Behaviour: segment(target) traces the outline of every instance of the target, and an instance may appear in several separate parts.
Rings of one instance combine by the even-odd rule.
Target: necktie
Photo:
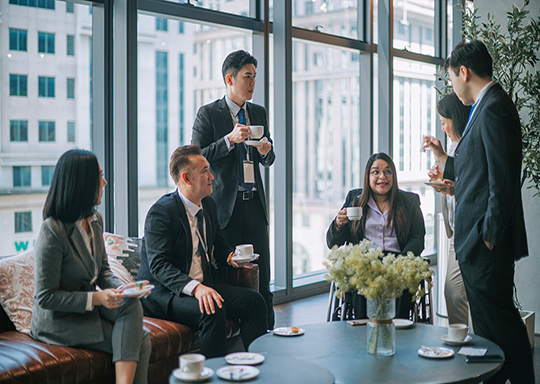
[[[201,265],[203,272],[203,278],[208,284],[208,278],[211,282],[211,276],[207,259],[206,244],[205,234],[204,227],[204,216],[203,209],[201,209],[196,213],[197,222],[197,226],[199,234],[199,239],[198,252],[201,258]]]
[[[249,150],[243,142],[238,144],[239,149],[238,154],[239,152],[239,158],[241,174],[240,185],[243,188],[247,191],[251,191],[253,189],[254,183],[245,183],[244,180],[245,180],[243,172],[244,172],[244,160],[247,160],[247,154]],[[241,108],[237,115],[238,117],[238,123],[244,125],[246,124],[246,119],[245,112],[244,108]]]
[[[468,121],[470,121],[471,117],[476,106],[476,104],[473,104],[471,107],[470,112],[468,117]]]

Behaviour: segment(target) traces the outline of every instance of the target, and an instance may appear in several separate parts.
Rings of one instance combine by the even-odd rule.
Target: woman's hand
[[[454,196],[455,192],[455,182],[451,180],[444,179],[443,181],[444,185],[440,186],[432,186],[433,188],[439,192],[447,195]]]
[[[424,146],[428,146],[432,150],[435,157],[436,161],[444,165],[446,165],[446,163],[448,156],[444,150],[440,141],[434,137],[428,137],[430,138],[425,140]]]
[[[121,299],[126,296],[121,293],[122,289],[106,289],[99,292],[93,292],[92,297],[92,305],[95,306],[100,305],[110,309],[118,308],[121,304]]]
[[[341,210],[340,210],[337,215],[334,221],[334,224],[336,232],[340,232],[342,227],[348,223],[349,221],[348,216],[347,218],[346,208],[345,208]]]
[[[431,180],[442,180],[443,178],[443,172],[438,164],[435,164],[433,167],[428,170],[428,176],[430,179]]]

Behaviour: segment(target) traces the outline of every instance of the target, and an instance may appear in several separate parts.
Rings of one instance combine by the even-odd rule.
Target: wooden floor
[[[313,297],[279,305],[274,307],[276,320],[275,327],[286,326],[300,326],[306,324],[325,322],[327,316],[328,294],[313,296]],[[533,354],[533,358],[535,369],[536,382],[540,384],[540,335],[535,336],[535,346]]]

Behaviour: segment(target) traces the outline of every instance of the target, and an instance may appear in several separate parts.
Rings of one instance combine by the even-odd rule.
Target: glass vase
[[[367,325],[367,352],[370,354],[384,356],[390,356],[395,354],[395,326],[392,320],[395,316],[395,299],[385,299],[379,298],[377,299],[367,299],[367,314],[370,320]]]

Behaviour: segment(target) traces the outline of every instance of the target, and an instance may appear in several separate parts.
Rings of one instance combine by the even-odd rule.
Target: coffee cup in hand
[[[254,139],[259,139],[263,136],[264,132],[264,126],[260,125],[250,125],[249,127],[251,132],[250,137]]]
[[[360,220],[362,217],[362,208],[360,207],[347,207],[346,209],[346,213],[349,220],[351,221]]]
[[[186,354],[179,357],[180,369],[184,378],[194,380],[200,378],[202,372],[204,368],[205,360],[205,356],[201,354],[194,353],[190,354]]]
[[[448,330],[448,339],[451,341],[456,342],[460,342],[464,341],[466,337],[468,332],[468,328],[467,325],[463,324],[450,324]]]
[[[240,259],[248,259],[252,258],[253,254],[253,245],[251,244],[243,244],[241,245],[237,245],[236,248],[235,253],[239,258]]]

